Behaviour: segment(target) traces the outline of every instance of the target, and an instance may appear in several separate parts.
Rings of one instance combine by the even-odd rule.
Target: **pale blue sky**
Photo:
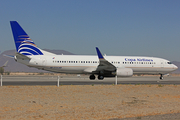
[[[180,61],[180,0],[1,0],[0,9],[0,42],[1,40],[0,49],[1,51],[10,50],[15,48],[9,21],[18,21],[34,42],[41,48],[66,50],[75,54],[83,54],[96,55],[95,47],[98,46],[103,54],[112,55],[135,55],[161,57],[173,61]]]

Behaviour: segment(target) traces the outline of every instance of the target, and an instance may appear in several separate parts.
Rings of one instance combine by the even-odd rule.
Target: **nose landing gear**
[[[164,75],[160,74],[160,80],[163,80],[163,76]]]

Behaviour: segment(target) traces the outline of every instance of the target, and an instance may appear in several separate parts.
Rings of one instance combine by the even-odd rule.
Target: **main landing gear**
[[[164,75],[160,74],[160,80],[163,80],[163,76]]]
[[[94,74],[92,75],[90,75],[89,78],[91,80],[95,80],[95,78],[96,78]],[[101,80],[105,79],[104,78],[104,76],[100,75],[98,75],[98,79]]]
[[[90,75],[89,78],[91,80],[95,80],[95,75],[93,74],[94,75]]]
[[[101,80],[105,79],[104,78],[104,76],[100,75],[98,75],[98,79]]]

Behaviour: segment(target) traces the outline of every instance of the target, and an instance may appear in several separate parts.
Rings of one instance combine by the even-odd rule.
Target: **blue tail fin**
[[[27,34],[18,23],[19,22],[14,21],[10,21],[11,26],[13,35],[14,36],[14,40],[16,47],[17,52],[22,54],[25,55],[43,55],[42,51],[40,50],[30,38]]]

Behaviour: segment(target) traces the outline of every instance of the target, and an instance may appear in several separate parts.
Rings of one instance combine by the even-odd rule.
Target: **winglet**
[[[99,60],[99,64],[96,70],[97,71],[105,71],[103,70],[110,71],[116,71],[116,67],[111,63],[105,59],[104,58],[101,53],[99,49],[98,48],[97,46],[96,48],[97,53]]]
[[[104,58],[101,53],[99,49],[98,48],[97,46],[96,48],[97,54],[99,58],[100,59],[104,59]]]

